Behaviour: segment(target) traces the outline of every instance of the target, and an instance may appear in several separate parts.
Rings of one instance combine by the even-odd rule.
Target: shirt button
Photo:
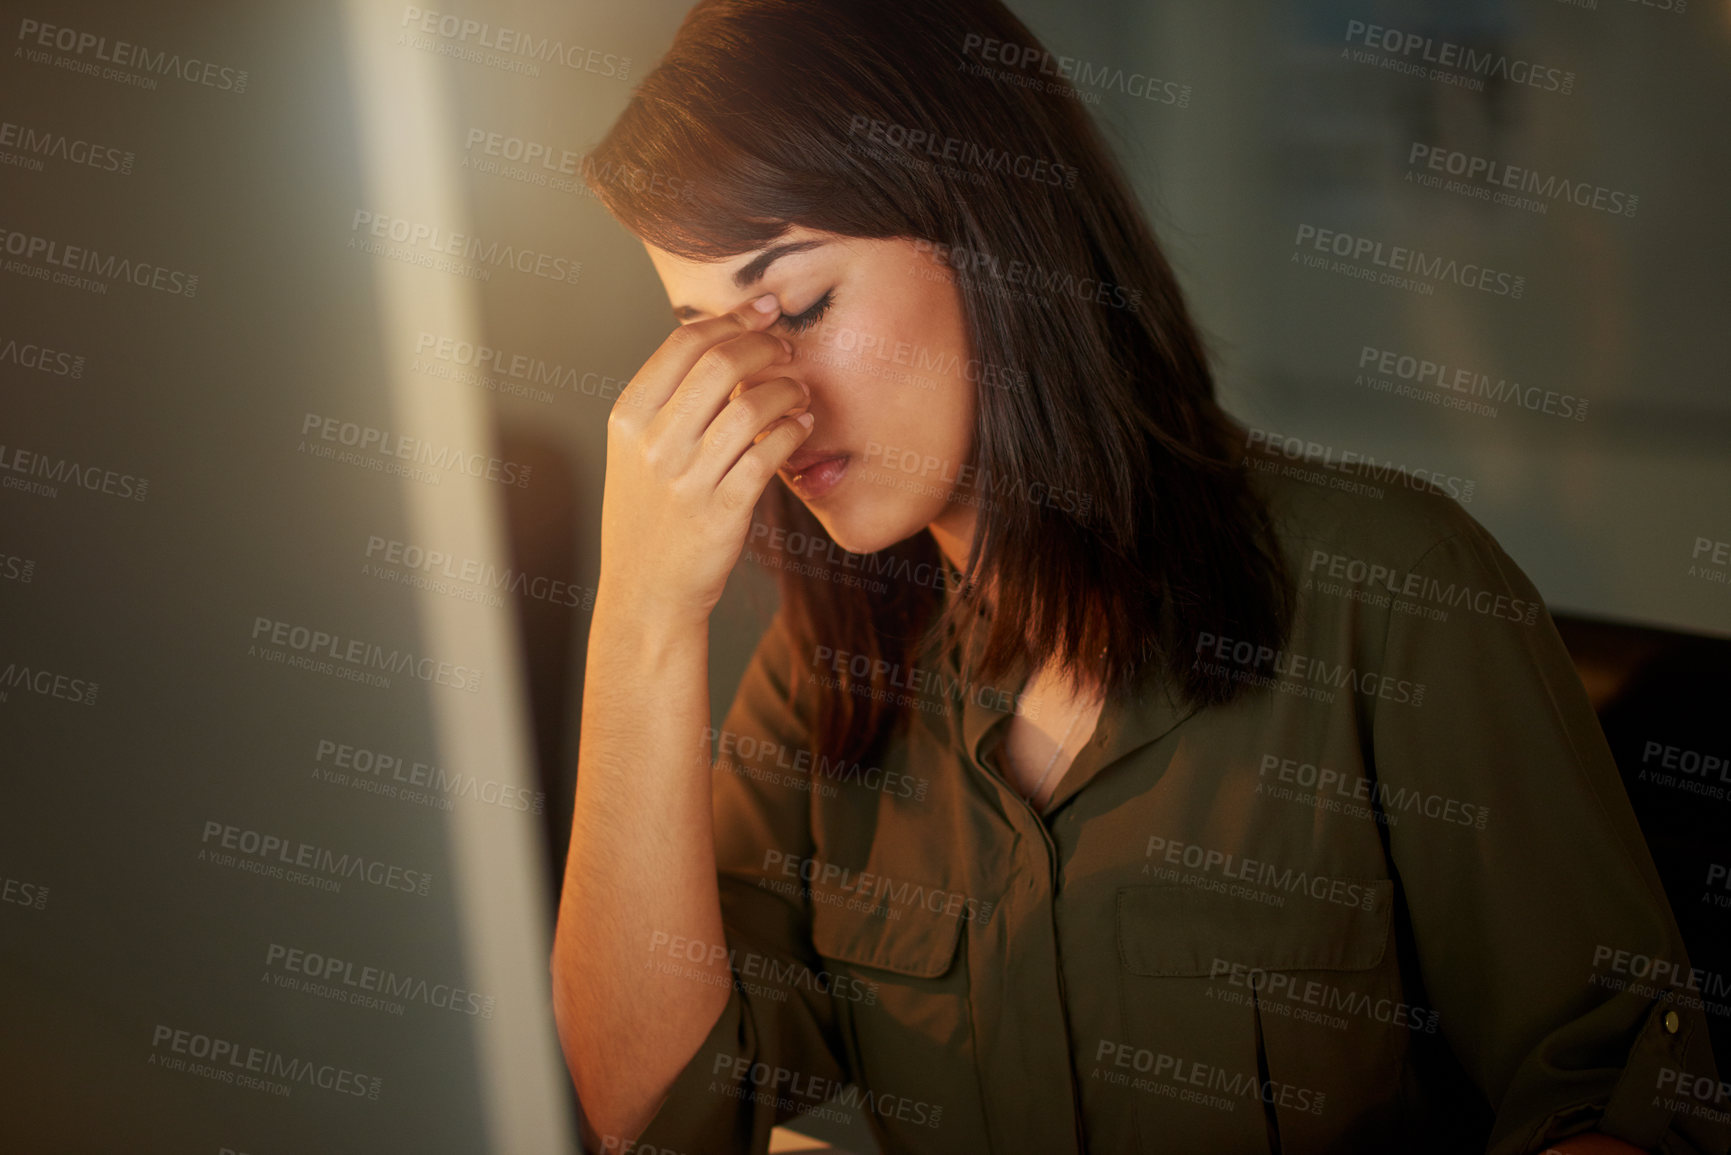
[[[1677,1034],[1680,1028],[1680,1017],[1674,1009],[1666,1012],[1662,1020],[1664,1029],[1669,1034],[1673,1035]]]

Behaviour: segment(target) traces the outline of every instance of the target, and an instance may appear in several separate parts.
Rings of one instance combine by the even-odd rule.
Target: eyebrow
[[[824,240],[807,240],[770,246],[734,273],[732,278],[734,285],[742,289],[749,288],[762,280],[771,265],[782,257],[814,249],[831,242]],[[676,306],[672,311],[675,318],[682,323],[700,316],[702,311],[690,306]]]

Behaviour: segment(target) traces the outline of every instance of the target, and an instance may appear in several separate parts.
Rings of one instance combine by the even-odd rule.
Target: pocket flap
[[[1267,970],[1365,970],[1379,965],[1386,948],[1393,895],[1392,879],[1341,880],[1368,893],[1368,906],[1305,900],[1290,895],[1281,907],[1183,885],[1137,885],[1118,888],[1116,926],[1121,962],[1132,973],[1151,976],[1204,977],[1221,973],[1218,963]]]
[[[815,901],[812,916],[812,940],[820,955],[852,964],[877,968],[900,974],[924,978],[937,977],[948,970],[955,955],[964,919],[961,915],[932,911],[914,905],[866,911]],[[899,912],[899,918],[885,917],[888,912]]]

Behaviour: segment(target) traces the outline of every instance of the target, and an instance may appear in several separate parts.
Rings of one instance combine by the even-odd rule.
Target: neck
[[[956,569],[965,570],[968,555],[975,533],[978,512],[971,506],[952,504],[945,509],[941,515],[928,526],[928,530],[943,554]]]

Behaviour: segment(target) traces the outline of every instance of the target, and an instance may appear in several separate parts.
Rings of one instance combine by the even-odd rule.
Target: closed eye
[[[784,315],[778,319],[778,323],[785,325],[789,331],[796,333],[805,331],[818,323],[834,302],[834,289],[825,292],[818,301],[805,311],[797,315]]]

